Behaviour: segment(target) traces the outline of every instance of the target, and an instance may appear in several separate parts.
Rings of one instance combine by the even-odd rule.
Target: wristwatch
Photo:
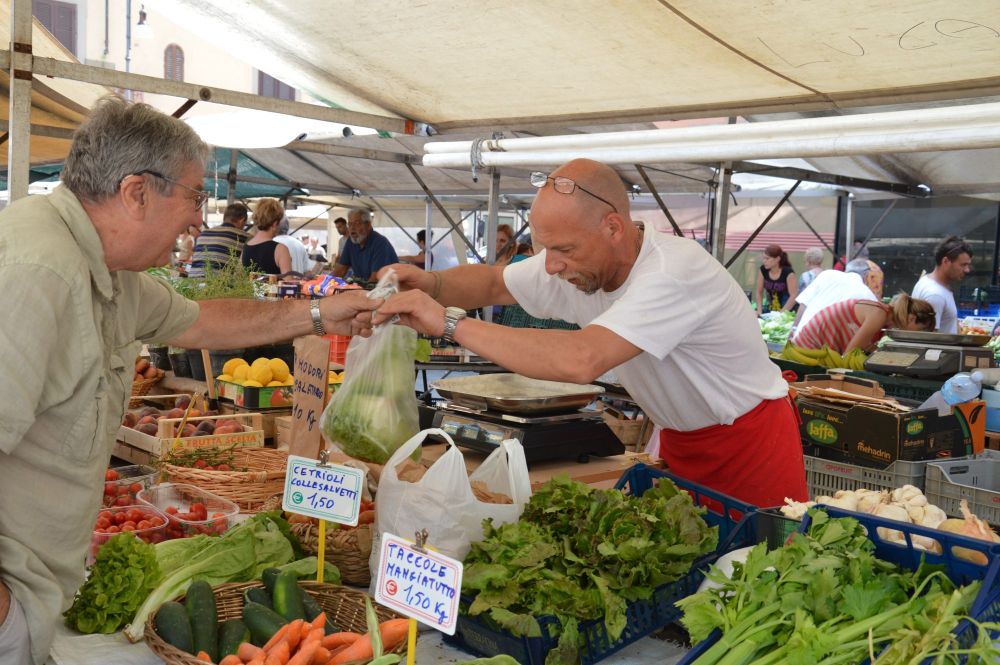
[[[464,309],[457,307],[447,307],[445,310],[445,318],[444,329],[442,337],[445,341],[450,343],[454,341],[454,335],[458,323],[468,315]]]
[[[322,321],[320,306],[320,300],[313,300],[310,304],[310,314],[312,319],[313,331],[316,335],[322,336],[326,335],[326,331]]]

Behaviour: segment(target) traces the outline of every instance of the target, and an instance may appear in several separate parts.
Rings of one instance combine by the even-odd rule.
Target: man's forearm
[[[0,626],[4,623],[8,614],[10,606],[10,594],[8,589],[4,583],[0,580]]]
[[[503,305],[516,303],[503,282],[502,268],[486,265],[466,265],[434,273],[441,278],[440,292],[434,295],[433,288],[429,293],[439,302],[447,306],[456,306],[465,309],[473,309],[490,305]]]
[[[224,349],[250,347],[292,339],[312,332],[312,322],[308,307],[310,302],[302,300],[288,300],[273,302],[233,299],[201,300],[199,316],[194,324],[177,338],[168,342],[173,346],[191,348]]]

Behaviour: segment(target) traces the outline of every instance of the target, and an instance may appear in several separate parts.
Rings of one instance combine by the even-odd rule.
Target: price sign
[[[365,473],[359,469],[333,464],[323,465],[318,460],[289,455],[282,505],[285,511],[354,526],[358,521],[362,492],[365,480]]]
[[[463,563],[439,553],[417,547],[411,542],[388,533],[384,533],[379,567],[377,574],[375,597],[377,602],[396,611],[449,635],[454,635],[457,623],[459,600],[463,571]]]
[[[289,449],[290,454],[313,458],[317,457],[322,443],[320,428],[320,420],[325,404],[325,398],[328,387],[329,341],[321,337],[312,335],[298,338],[294,342],[295,353],[292,415]]]

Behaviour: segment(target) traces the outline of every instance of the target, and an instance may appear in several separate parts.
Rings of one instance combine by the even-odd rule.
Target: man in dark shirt
[[[223,219],[223,224],[218,227],[202,231],[196,242],[188,275],[192,277],[204,277],[207,269],[217,270],[222,268],[234,254],[239,257],[250,234],[244,230],[248,216],[248,209],[245,204],[237,202],[227,206]]]
[[[333,274],[338,277],[344,277],[350,268],[357,279],[370,280],[381,268],[398,262],[397,254],[387,239],[372,228],[370,212],[363,210],[354,210],[348,216],[348,227],[349,239],[337,261]]]

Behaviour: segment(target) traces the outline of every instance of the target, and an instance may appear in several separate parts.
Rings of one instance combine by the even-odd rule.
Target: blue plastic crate
[[[583,665],[596,663],[658,629],[680,618],[680,610],[674,605],[677,601],[697,591],[709,566],[723,553],[754,542],[749,522],[756,508],[731,497],[650,467],[639,464],[627,470],[614,486],[630,495],[639,496],[652,487],[657,480],[665,477],[690,494],[695,504],[709,509],[703,517],[709,526],[719,526],[719,544],[716,551],[695,562],[690,572],[678,580],[657,588],[649,600],[639,600],[628,604],[626,609],[627,621],[626,629],[618,640],[611,640],[601,619],[580,622],[578,628],[585,638],[580,658]],[[451,644],[476,655],[487,657],[505,653],[524,665],[543,665],[548,652],[556,646],[558,639],[552,635],[560,624],[555,616],[537,616],[542,635],[536,638],[514,636],[501,628],[492,626],[483,618],[460,614],[455,635],[443,637]],[[472,598],[463,598],[462,603],[467,607]]]
[[[931,564],[945,565],[944,571],[953,582],[962,585],[975,581],[982,581],[982,587],[970,610],[970,616],[979,621],[1000,621],[1000,545],[956,535],[929,528],[823,506],[831,517],[850,517],[860,522],[875,545],[875,555],[879,558],[910,570],[917,569],[922,559]],[[691,665],[721,638],[722,632],[716,629],[703,641],[693,647],[677,665]],[[976,550],[986,555],[990,562],[988,566],[981,566],[958,558],[952,553],[955,546]],[[914,535],[926,536],[937,541],[942,546],[942,555],[913,548],[912,541]],[[971,644],[976,635],[974,626],[969,621],[961,621],[954,631],[963,647]],[[877,532],[879,526],[902,532],[906,540],[905,546],[882,539]],[[807,532],[811,523],[811,517],[807,514],[800,527],[800,532]],[[1000,633],[992,633],[993,640],[1000,638]],[[859,665],[869,665],[867,659]]]

